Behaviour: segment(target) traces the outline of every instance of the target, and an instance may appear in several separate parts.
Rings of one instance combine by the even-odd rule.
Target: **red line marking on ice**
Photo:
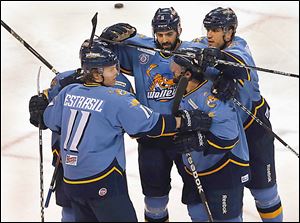
[[[35,132],[31,131],[33,132],[30,132],[20,137],[19,137],[12,141],[5,144],[1,147],[1,151],[7,150],[8,149],[15,145],[24,141],[24,140],[29,138],[33,136],[34,135],[36,135],[36,130]]]

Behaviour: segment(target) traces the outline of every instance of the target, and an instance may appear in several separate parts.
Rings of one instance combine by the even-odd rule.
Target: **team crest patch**
[[[98,193],[100,195],[98,196],[102,196],[101,197],[106,195],[107,193],[107,189],[105,188],[101,188]]]
[[[68,165],[76,166],[77,165],[77,161],[78,157],[74,155],[71,155],[67,154],[66,157],[65,164]]]
[[[119,89],[115,89],[115,93],[121,96],[123,96],[127,94],[127,92],[123,90]]]
[[[209,107],[214,108],[216,105],[216,101],[219,100],[215,97],[211,95],[210,94],[207,98],[206,103]]]
[[[143,53],[139,55],[139,61],[141,64],[145,64],[148,63],[149,59],[149,55],[144,53]]]

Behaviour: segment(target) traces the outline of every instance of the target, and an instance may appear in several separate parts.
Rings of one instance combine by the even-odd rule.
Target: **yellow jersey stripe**
[[[223,52],[234,59],[240,63],[240,64],[245,65],[244,63],[232,55],[227,52],[223,51]],[[250,72],[249,74],[249,69],[245,68],[247,73],[247,80],[250,81],[251,79]]]
[[[262,107],[265,102],[264,98],[262,98],[262,100],[261,104],[255,107],[255,110],[253,114],[256,118],[257,110],[261,107]],[[248,124],[244,127],[244,131],[245,130],[250,127],[251,123],[252,124],[254,120],[254,118],[252,117]]]
[[[214,173],[220,170],[230,163],[231,162],[237,165],[246,167],[249,166],[249,163],[243,163],[230,159],[227,160],[227,161],[217,168],[211,171],[200,173],[198,173],[198,176],[206,176]],[[192,175],[192,174],[188,168],[186,166],[185,168],[186,172],[191,175]]]
[[[207,140],[208,144],[218,149],[232,149],[239,141],[239,140],[234,143],[234,144],[230,146],[222,147],[214,143],[209,140]]]
[[[53,149],[55,150],[52,150],[52,154],[55,155],[56,153],[56,156],[59,156],[59,153],[57,149]]]
[[[87,180],[78,181],[66,180],[65,178],[63,179],[65,183],[72,184],[85,184],[95,182],[103,179],[109,175],[114,171],[116,171],[121,175],[123,175],[121,171],[115,167],[113,167],[113,168],[103,175],[99,177],[93,179]]]
[[[209,81],[207,80],[206,80],[201,83],[195,88],[189,92],[187,94],[183,95],[183,98],[191,94],[197,90],[206,83]]]
[[[120,71],[123,73],[130,75],[132,72],[125,69],[121,67],[120,66]]]

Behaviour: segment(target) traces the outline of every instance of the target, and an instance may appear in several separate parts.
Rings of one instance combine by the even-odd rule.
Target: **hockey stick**
[[[144,46],[142,45],[132,44],[121,42],[110,40],[100,37],[96,35],[100,40],[111,43],[112,44],[123,45],[134,48],[140,49],[144,49],[156,52],[164,53],[165,54],[176,55],[184,57],[188,57],[195,58],[195,54],[191,53],[179,53],[175,51],[172,51],[161,49],[156,48],[152,47]]]
[[[298,78],[299,78],[299,75],[295,74],[289,73],[273,70],[268,69],[264,68],[257,67],[248,65],[245,65],[233,62],[222,60],[217,60],[216,63],[218,64],[222,64],[232,66],[239,67],[243,68],[252,69],[265,72],[277,74],[287,76]]]
[[[42,115],[40,115],[39,119],[39,145],[40,163],[40,196],[41,214],[41,221],[44,222],[44,193],[43,176],[43,153],[42,136],[42,131],[41,124],[40,124],[42,121]],[[41,97],[42,96],[40,92],[40,77],[41,67],[39,67],[39,69],[37,79],[37,92],[39,97]]]
[[[45,59],[36,51],[25,41],[16,33],[4,22],[1,19],[1,25],[10,33],[21,43],[32,53],[42,62],[53,72],[57,75],[59,72]]]
[[[210,223],[211,222],[213,222],[212,214],[211,213],[210,208],[209,208],[207,199],[206,199],[204,191],[199,177],[197,173],[196,168],[191,155],[190,153],[186,153],[186,155],[189,165],[190,163],[190,168],[192,172],[193,176],[195,180],[196,185],[200,195],[202,203],[204,204],[206,211],[208,215]],[[189,99],[188,102],[193,108],[194,109],[198,109],[198,106],[191,100],[193,99]]]
[[[239,101],[235,98],[233,98],[233,102],[236,104],[244,111],[250,116],[260,125],[264,128],[278,140],[287,148],[290,149],[299,159],[299,154],[293,149],[284,141],[275,133],[273,132],[271,128],[270,128],[264,123],[259,119]]]
[[[92,28],[93,26],[91,35],[90,39],[88,48],[89,47],[90,48],[93,42],[93,41],[95,34],[96,27],[97,23],[97,18],[98,12],[96,12],[96,13],[92,19],[91,22],[92,20]]]
[[[159,52],[172,55],[176,55],[195,59],[196,58],[196,54],[194,53],[179,53],[175,51],[172,51],[161,49],[145,46],[134,44],[132,44],[110,40],[97,36],[100,40],[114,44],[124,45],[135,48],[145,49],[157,52]],[[261,71],[266,72],[287,76],[299,78],[299,75],[295,74],[289,73],[263,68],[252,66],[247,65],[243,65],[236,63],[228,61],[222,60],[217,60],[216,63],[232,66],[235,66],[249,69],[253,69]]]
[[[52,193],[54,190],[56,179],[60,162],[60,157],[58,154],[57,159],[55,164],[55,168],[52,177],[50,185],[47,196],[45,203],[45,204],[46,209],[49,205]],[[89,46],[87,47],[91,47],[95,34],[95,32],[97,24],[97,19],[98,11],[93,17],[91,21],[92,23],[92,31],[89,42]],[[79,78],[78,76],[77,78]]]
[[[52,177],[50,185],[47,196],[45,203],[45,208],[48,208],[50,201],[51,195],[54,190],[55,186],[56,179],[60,163],[60,156],[58,155],[56,160],[55,167]]]
[[[189,165],[190,163],[190,168],[192,172],[194,180],[198,190],[202,203],[203,203],[208,216],[209,222],[213,222],[212,214],[208,205],[208,202],[204,193],[204,191],[200,180],[198,174],[196,170],[196,167],[194,163],[190,152],[189,154],[189,152],[185,154],[187,158]],[[182,76],[179,81],[173,104],[172,111],[174,115],[176,114],[179,108],[179,106],[185,91],[188,83],[188,79],[186,77]]]

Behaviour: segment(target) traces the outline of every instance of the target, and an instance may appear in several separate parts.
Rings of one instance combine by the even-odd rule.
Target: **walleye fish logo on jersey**
[[[158,72],[158,67],[160,67],[156,64],[151,64],[147,70],[146,69],[146,73],[148,77],[149,83],[149,88],[148,86],[149,91],[147,93],[147,98],[150,99],[163,102],[163,101],[167,101],[173,99],[175,95],[176,89],[176,87],[173,81],[173,77],[169,74],[165,74],[165,75]],[[170,78],[167,77],[171,76],[170,77]]]

